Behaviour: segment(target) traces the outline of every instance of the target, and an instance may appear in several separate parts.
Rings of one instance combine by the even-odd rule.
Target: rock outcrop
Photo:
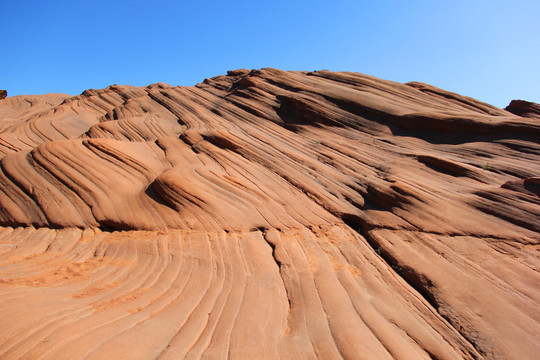
[[[504,109],[515,114],[523,117],[540,118],[540,105],[538,104],[522,100],[512,100],[511,103]]]
[[[321,71],[297,72],[266,69],[232,71],[192,87],[174,87],[161,83],[143,87],[113,85],[103,90],[88,90],[75,97],[60,94],[8,98],[0,104],[0,255],[0,359],[106,358],[359,359],[534,359],[540,352],[540,143],[540,124],[537,117],[502,109],[421,83],[400,84],[355,73]]]

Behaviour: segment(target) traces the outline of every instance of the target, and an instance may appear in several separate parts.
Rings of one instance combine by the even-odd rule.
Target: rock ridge
[[[533,359],[540,351],[540,294],[538,290],[540,255],[540,127],[537,104],[514,100],[505,110],[419,82],[402,84],[357,73],[323,71],[301,72],[265,68],[232,70],[189,88],[158,83],[143,87],[113,85],[103,89],[90,89],[77,96],[58,94],[6,98],[0,104],[0,293],[0,317],[6,320],[0,335],[0,358],[31,358],[266,358]]]

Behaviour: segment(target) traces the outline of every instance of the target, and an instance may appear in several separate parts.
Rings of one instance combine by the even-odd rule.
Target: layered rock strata
[[[77,96],[56,95],[11,97],[0,102],[0,319],[0,359],[137,358],[354,359],[533,359],[540,351],[539,260],[540,226],[540,124],[536,117],[502,109],[421,83],[400,84],[359,74],[323,71],[297,72],[264,69],[231,71],[192,87],[174,87],[160,83],[145,87],[113,86],[100,90],[88,90]]]

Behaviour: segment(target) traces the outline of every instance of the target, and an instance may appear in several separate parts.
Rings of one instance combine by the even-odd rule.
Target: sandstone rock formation
[[[540,118],[540,105],[538,104],[522,100],[512,100],[511,103],[504,109],[506,110],[520,116],[525,117]]]
[[[161,83],[143,87],[113,85],[103,90],[88,90],[75,97],[60,94],[7,98],[0,105],[0,359],[27,359],[223,359],[535,359],[540,353],[540,124],[535,116],[526,117],[421,83],[400,84],[355,73],[329,72],[285,72],[273,69],[231,71],[192,87],[174,87]]]

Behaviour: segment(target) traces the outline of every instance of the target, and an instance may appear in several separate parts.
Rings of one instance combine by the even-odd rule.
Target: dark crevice
[[[272,250],[272,256],[275,262],[280,270],[280,274],[281,272],[281,267],[283,264],[276,256],[276,245],[272,243],[267,240],[267,242],[271,248]]]
[[[454,117],[436,118],[419,114],[397,115],[374,109],[349,99],[326,96],[326,100],[339,108],[364,119],[388,126],[394,136],[415,137],[434,144],[459,144],[473,142],[491,142],[506,139],[519,139],[534,142],[538,135],[539,129],[533,126],[508,123],[493,124],[476,122],[465,118]]]
[[[416,157],[418,161],[424,164],[435,171],[446,174],[451,176],[464,177],[471,177],[471,170],[464,166],[458,163],[441,158],[435,156],[427,155],[417,155]]]
[[[259,227],[254,231],[259,231],[263,234],[263,238],[270,247],[271,249],[271,255],[278,267],[281,276],[281,268],[283,264],[277,257],[276,254],[276,250],[277,244],[273,242],[269,239],[267,235],[267,231],[268,229],[264,227]],[[290,304],[290,300],[289,298],[289,302]]]
[[[260,227],[255,227],[250,229],[251,232],[255,232],[258,231],[262,233],[263,235],[264,236],[268,230],[269,229],[263,226],[258,226]]]
[[[260,226],[257,230],[262,232],[263,238],[268,245],[270,246],[271,250],[271,255],[273,259],[277,266],[279,275],[283,283],[283,287],[285,292],[285,294],[287,301],[287,327],[289,327],[291,314],[291,310],[293,306],[291,299],[291,296],[287,287],[287,285],[283,276],[284,266],[283,262],[279,260],[276,254],[277,243],[271,240],[267,233],[268,229]]]
[[[394,272],[402,278],[422,296],[434,309],[438,311],[439,306],[431,289],[433,288],[433,284],[429,278],[422,274],[417,273],[414,269],[408,267],[401,263],[377,241],[374,237],[370,236],[370,230],[371,226],[367,225],[365,221],[361,217],[350,214],[344,214],[341,219],[352,229],[359,233],[368,243],[374,251],[377,254],[385,261]]]
[[[221,149],[230,150],[236,153],[240,153],[238,151],[240,147],[234,142],[218,134],[201,134],[202,138],[207,141]]]
[[[146,196],[147,196],[159,204],[167,207],[174,210],[174,207],[169,203],[156,191],[155,186],[155,181],[154,181],[147,186],[144,192]]]
[[[401,263],[376,240],[370,233],[372,229],[384,229],[382,228],[375,228],[367,223],[361,217],[349,214],[345,214],[340,218],[352,229],[359,233],[367,242],[374,251],[381,259],[385,261],[392,270],[403,279],[421,296],[432,306],[434,310],[454,328],[462,337],[466,341],[477,351],[481,354],[486,354],[472,336],[471,338],[460,325],[456,325],[455,321],[442,311],[434,293],[434,285],[431,280],[426,276],[417,272],[412,268]],[[478,358],[475,354],[470,353],[475,359]]]
[[[516,140],[508,139],[495,140],[494,142],[503,145],[509,149],[528,154],[536,155],[540,155],[540,147],[537,141]]]
[[[125,223],[115,221],[111,220],[106,220],[100,222],[97,227],[99,229],[103,232],[110,232],[125,231],[129,231],[142,230]]]
[[[98,228],[103,232],[113,232],[118,231],[118,230],[111,226],[106,224],[99,224]]]
[[[305,125],[309,125],[319,127],[322,125],[331,126],[344,127],[344,124],[334,120],[331,116],[322,109],[319,104],[310,99],[304,98],[281,95],[277,95],[276,97],[280,104],[280,105],[276,112],[282,121],[284,125],[294,126]]]

